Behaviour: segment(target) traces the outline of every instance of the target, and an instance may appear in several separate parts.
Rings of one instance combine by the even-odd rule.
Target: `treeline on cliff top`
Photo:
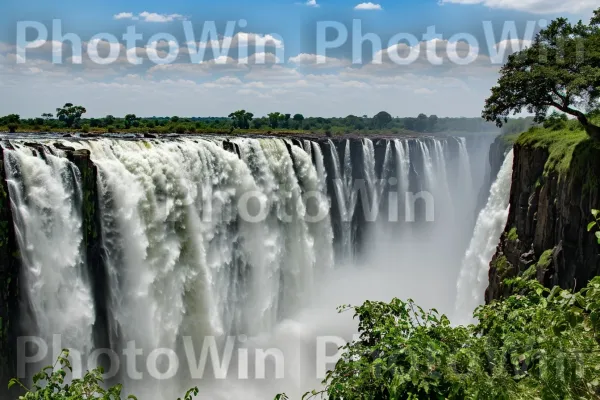
[[[480,118],[441,118],[435,115],[420,114],[415,117],[393,117],[384,110],[373,116],[360,116],[350,115],[340,118],[306,117],[301,114],[290,114],[274,112],[260,118],[245,110],[234,111],[227,117],[171,117],[159,116],[142,118],[130,113],[121,118],[110,115],[100,118],[84,118],[87,111],[84,107],[68,103],[57,109],[55,114],[45,113],[36,118],[22,118],[16,114],[0,117],[0,131],[9,132],[101,132],[164,133],[185,133],[249,131],[263,132],[276,131],[292,131],[302,133],[322,133],[341,134],[379,132],[383,131],[393,134],[411,133],[462,132],[484,133],[500,132],[495,125]]]

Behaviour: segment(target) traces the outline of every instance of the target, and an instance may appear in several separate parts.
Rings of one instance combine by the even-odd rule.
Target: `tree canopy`
[[[549,109],[554,108],[577,118],[592,138],[600,141],[600,128],[592,123],[586,114],[598,107],[600,95],[600,9],[598,9],[588,25],[580,21],[576,24],[570,24],[566,18],[560,18],[552,21],[547,28],[539,32],[531,46],[517,53],[510,55],[507,62],[501,69],[498,85],[492,88],[492,95],[488,98],[482,115],[486,120],[495,122],[501,127],[511,112],[518,113],[524,109],[535,115],[535,122],[542,122],[546,119]]]
[[[67,127],[72,127],[76,125],[80,120],[82,115],[88,111],[84,107],[75,105],[71,103],[67,103],[61,108],[56,108],[56,115],[59,120],[65,122]]]

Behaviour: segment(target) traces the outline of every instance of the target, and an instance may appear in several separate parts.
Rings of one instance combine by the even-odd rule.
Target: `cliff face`
[[[514,146],[514,163],[510,201],[510,211],[506,228],[490,266],[489,277],[489,286],[486,293],[487,302],[500,298],[505,294],[504,279],[520,275],[535,277],[546,286],[558,286],[571,289],[580,289],[592,278],[600,274],[600,249],[593,234],[587,231],[587,225],[592,219],[591,210],[600,208],[600,186],[597,181],[600,176],[600,148],[579,132],[550,134],[540,129],[522,135]]]
[[[19,293],[19,254],[15,236],[8,190],[8,185],[5,179],[0,179],[0,297],[0,382],[5,382],[14,375],[16,355],[16,342],[18,315],[19,309],[18,305]],[[0,176],[5,177],[5,170],[3,152],[0,147]],[[4,391],[5,387],[1,387],[0,394]]]

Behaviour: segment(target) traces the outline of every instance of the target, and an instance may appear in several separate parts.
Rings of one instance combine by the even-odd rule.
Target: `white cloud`
[[[366,3],[361,3],[354,7],[356,8],[353,9],[358,10],[382,10],[382,8],[380,4],[376,4],[371,2],[364,2]]]
[[[506,9],[510,9],[538,14],[567,13],[578,13],[584,11],[593,9],[598,6],[598,0],[573,0],[569,1],[561,0],[440,0],[440,4],[463,4],[467,5],[480,4],[491,8]]]
[[[272,53],[259,52],[247,57],[240,58],[237,62],[241,64],[277,64],[282,62],[276,55]]]
[[[182,20],[186,18],[179,14],[165,14],[151,13],[144,11],[139,16],[146,22],[156,22],[158,23],[171,22],[175,20]]]
[[[183,20],[186,18],[180,14],[165,14],[153,13],[145,11],[136,16],[136,15],[130,12],[123,12],[115,15],[112,17],[116,20],[128,19],[133,20],[141,20],[145,22],[161,23],[172,22],[178,20]]]
[[[11,51],[11,50],[15,47],[6,43],[0,42],[0,53],[3,53]]]
[[[213,48],[222,50],[225,40],[231,40],[229,47],[232,48],[236,48],[255,47],[259,51],[264,48],[274,48],[278,50],[278,56],[283,56],[284,43],[283,38],[279,36],[268,34],[262,34],[243,32],[239,32],[232,37],[222,38],[216,40],[212,40],[205,42],[187,42],[180,50],[184,53],[189,53],[189,46],[194,46],[199,49],[209,49]]]
[[[289,58],[289,62],[298,66],[307,66],[321,68],[330,68],[345,67],[351,64],[350,60],[342,59],[331,57],[326,57],[321,55],[301,53],[296,56]]]
[[[120,13],[113,16],[113,17],[115,20],[128,19],[133,19],[135,18],[133,13],[127,12],[122,12]]]
[[[156,42],[154,42],[150,44],[156,46],[157,49],[165,49],[176,48],[180,45],[175,41],[158,40],[160,41]]]
[[[418,88],[413,91],[415,94],[426,95],[430,95],[435,93],[435,90],[430,89],[426,88]]]
[[[321,6],[317,3],[317,0],[310,0],[306,1],[305,5],[311,7],[317,7]]]

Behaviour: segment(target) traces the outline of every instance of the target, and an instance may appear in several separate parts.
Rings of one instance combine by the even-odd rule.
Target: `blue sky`
[[[108,0],[98,3],[69,0],[50,2],[39,0],[5,0],[0,9],[0,90],[4,94],[0,100],[0,115],[16,112],[25,116],[36,116],[68,101],[86,105],[90,116],[119,115],[132,112],[142,116],[161,115],[226,115],[238,108],[250,109],[258,116],[274,111],[320,116],[336,116],[372,114],[384,109],[397,116],[415,115],[421,112],[443,116],[478,116],[490,88],[497,78],[499,64],[490,62],[489,42],[495,50],[506,48],[508,52],[528,43],[524,35],[528,20],[538,28],[540,20],[563,16],[573,19],[589,19],[597,1],[531,0],[385,0],[369,2],[338,0],[182,1],[124,1]],[[349,31],[349,40],[339,48],[328,50],[322,64],[317,53],[317,27],[326,21],[344,25]],[[24,21],[37,21],[49,29],[48,43],[32,43],[23,53],[19,53],[17,24]],[[61,20],[63,33],[74,33],[81,39],[81,58],[74,54],[70,43],[53,45],[52,24],[55,19]],[[93,62],[89,44],[93,42],[99,58],[108,57],[112,45],[104,40],[92,41],[96,34],[112,34],[122,42],[113,49],[119,53],[111,64],[99,65]],[[231,49],[220,60],[211,53],[211,48],[227,42],[225,23],[244,19],[247,25],[241,27],[236,22]],[[371,34],[381,40],[381,49],[368,43],[352,47],[352,21],[361,21],[363,34]],[[183,25],[190,23],[196,36],[195,45],[208,50],[202,64],[193,63]],[[134,49],[128,49],[121,38],[129,26],[143,36]],[[200,34],[212,20],[215,24],[219,38],[213,43],[201,43]],[[145,49],[151,36],[158,33],[173,35],[175,43],[158,42],[154,51]],[[520,40],[502,42],[501,34],[507,23],[514,23]],[[467,65],[455,65],[447,53],[449,46],[461,57],[475,56]],[[387,42],[396,34],[411,34],[421,43]],[[393,62],[393,52],[402,56],[418,54],[412,63],[403,66]],[[161,65],[148,58],[151,51],[161,60],[174,51],[177,56],[172,63]],[[431,26],[444,37],[428,44],[423,36]],[[52,53],[61,48],[63,64],[52,64]],[[442,65],[433,65],[429,59],[430,49],[443,60]],[[128,55],[132,51],[142,59],[141,65],[132,64]],[[363,63],[353,65],[359,46],[363,52]],[[477,46],[463,39],[455,34],[470,34]],[[483,21],[490,21],[493,34],[484,32]],[[373,63],[373,52],[382,54],[382,63]],[[248,37],[249,46],[240,45],[240,37]]]

